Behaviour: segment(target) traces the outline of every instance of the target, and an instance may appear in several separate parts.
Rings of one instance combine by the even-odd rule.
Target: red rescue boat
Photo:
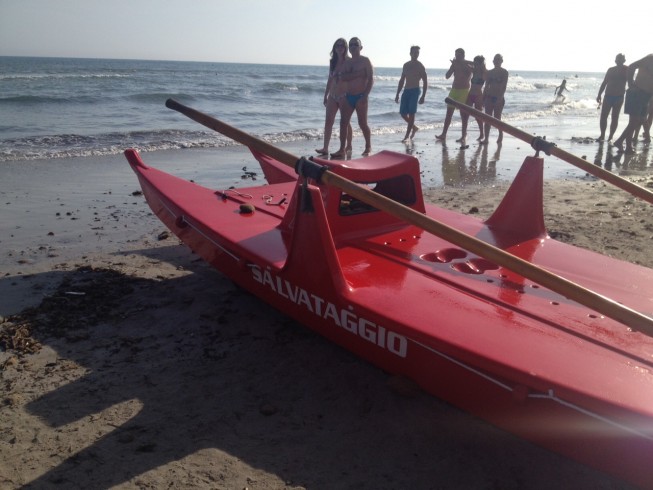
[[[650,333],[616,320],[497,263],[360,200],[347,191],[302,173],[299,178],[287,172],[280,161],[255,151],[270,185],[217,191],[178,178],[144,164],[135,150],[126,150],[127,159],[137,175],[149,206],[168,228],[201,257],[244,288],[315,331],[389,372],[415,380],[426,391],[520,436],[645,488],[653,483],[653,340]],[[424,203],[421,189],[419,162],[409,155],[383,151],[368,158],[346,161],[313,160],[322,170],[357,183],[432,220],[440,222],[649,317],[653,315],[653,270],[562,243],[547,236],[542,209],[543,158],[527,157],[517,177],[493,216],[485,221]]]

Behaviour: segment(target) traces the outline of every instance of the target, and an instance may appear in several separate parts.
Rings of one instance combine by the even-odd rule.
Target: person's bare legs
[[[407,127],[404,139],[401,141],[405,142],[413,138],[415,134],[419,129],[414,123],[415,119],[415,114],[406,114],[401,116],[407,123]]]
[[[478,138],[477,137],[477,141],[482,141],[484,138],[484,127],[483,122],[479,119],[477,118],[476,120],[479,128],[479,132],[480,134]]]
[[[358,102],[355,109],[357,116],[359,126],[363,134],[365,142],[365,149],[363,153],[363,156],[369,155],[371,152],[371,131],[368,124],[367,120],[368,110],[368,101],[367,97],[362,97]]]
[[[469,117],[470,116],[462,111],[461,110],[462,130],[462,134],[461,138],[457,139],[456,142],[460,142],[463,146],[465,144],[466,140],[466,136]]]
[[[341,103],[340,112],[341,116],[340,123],[340,147],[338,151],[331,154],[332,157],[337,158],[342,158],[346,156],[348,135],[351,135],[351,127],[350,123],[354,110],[347,102]],[[351,139],[349,142],[349,146],[351,146]]]
[[[414,137],[416,133],[419,129],[414,123],[414,119],[413,120],[413,124],[411,133],[410,137],[411,141]],[[413,117],[414,118],[414,114]]]
[[[411,121],[410,114],[400,114],[403,120],[407,123],[407,127],[405,135],[402,141],[402,142],[406,142],[408,140],[410,132],[413,122]]]
[[[353,132],[352,127],[350,122],[348,125],[347,131],[346,144],[346,152],[350,153],[352,150],[352,144]]]
[[[601,142],[605,140],[605,134],[607,127],[607,119],[611,109],[608,105],[606,105],[604,100],[603,106],[601,107],[600,122],[600,135],[597,141]]]
[[[324,131],[324,139],[323,148],[314,150],[319,154],[324,155],[328,154],[328,149],[330,141],[332,134],[332,130],[336,115],[338,111],[338,103],[329,96],[326,107],[326,111]]]
[[[610,130],[608,141],[612,141],[613,138],[618,126],[618,120],[621,109],[623,104],[622,103],[612,107]]]
[[[497,120],[501,120],[502,116],[502,112],[505,104],[505,100],[499,100],[495,106],[494,109],[494,116]],[[503,139],[503,132],[500,128],[499,131],[499,135],[497,139],[497,143],[501,143]]]
[[[613,146],[617,147],[619,151],[623,151],[628,154],[634,153],[633,144],[633,136],[635,132],[642,123],[642,118],[636,116],[630,115],[628,125],[617,140],[614,141]],[[624,141],[626,144],[625,150],[623,147]]]
[[[645,121],[643,125],[644,129],[644,142],[649,144],[651,139],[650,134],[650,129],[653,123],[653,98],[649,101],[648,112]]]
[[[487,144],[489,141],[489,136],[491,128],[491,124],[486,122],[484,126],[485,130],[484,131],[484,139],[480,140],[481,145],[482,144]],[[485,113],[488,115],[492,116],[494,111],[495,107],[493,103],[487,103],[485,107]]]
[[[447,106],[447,112],[446,112],[444,124],[443,131],[440,135],[436,135],[435,138],[439,140],[444,140],[446,137],[447,132],[451,122],[455,108],[450,106]]]

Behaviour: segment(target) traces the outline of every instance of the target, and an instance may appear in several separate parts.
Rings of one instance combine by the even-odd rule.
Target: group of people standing
[[[374,84],[374,70],[370,59],[361,55],[362,41],[354,36],[348,42],[342,38],[335,41],[331,53],[329,75],[324,96],[326,111],[323,146],[315,151],[321,155],[329,155],[329,146],[336,115],[340,112],[340,144],[338,150],[330,154],[332,158],[342,158],[352,151],[352,132],[351,119],[355,111],[365,142],[364,156],[371,153],[371,132],[367,121],[368,113],[368,98]],[[612,145],[627,153],[632,153],[640,128],[644,128],[644,140],[650,142],[650,129],[653,116],[653,53],[627,66],[624,54],[618,54],[615,59],[615,66],[608,69],[598,92],[597,101],[601,107],[599,142],[605,140],[608,116],[612,116],[607,140],[611,142],[618,127],[619,114],[623,104],[625,113],[629,115],[628,125]],[[449,98],[481,110],[497,119],[501,119],[509,74],[502,66],[503,58],[501,54],[496,54],[493,59],[494,68],[487,70],[483,56],[476,56],[472,62],[465,59],[465,50],[458,48],[445,75],[446,79],[453,77]],[[420,46],[411,46],[410,51],[410,60],[404,64],[396,93],[395,102],[400,103],[399,114],[408,123],[403,142],[412,140],[419,128],[414,124],[418,105],[424,103],[428,87],[428,79],[425,67],[418,59],[420,52]],[[445,141],[456,107],[448,103],[442,133],[436,136],[436,140]],[[489,141],[491,125],[477,119],[480,135],[477,140],[483,145]],[[461,111],[462,134],[458,141],[463,147],[466,143],[469,114]],[[561,98],[566,86],[564,80],[562,85],[556,88],[555,95]],[[499,129],[498,143],[502,141],[503,135]]]
[[[503,59],[502,54],[496,54],[493,59],[494,68],[487,70],[484,56],[476,56],[473,62],[466,60],[464,49],[458,48],[455,52],[455,58],[451,60],[451,66],[444,76],[448,79],[453,76],[452,88],[449,94],[449,98],[473,107],[479,111],[484,109],[485,113],[500,120],[505,104],[505,96],[509,74],[507,70],[502,67]],[[438,140],[445,140],[455,109],[454,105],[448,105],[442,133],[435,138]],[[480,134],[478,141],[482,144],[488,143],[491,126],[488,122],[483,124],[481,120],[477,119]],[[462,127],[462,136],[456,141],[466,145],[467,130],[469,115],[461,111]],[[497,142],[502,142],[503,134],[500,129]]]
[[[619,114],[623,104],[625,113],[629,115],[628,125],[617,139],[612,144],[620,150],[629,153],[635,152],[633,147],[640,129],[643,128],[644,142],[650,142],[650,129],[653,118],[653,53],[629,65],[625,65],[626,57],[620,53],[615,58],[615,66],[608,69],[598,92],[597,101],[601,109],[599,142],[605,141],[608,116],[611,116],[610,129],[607,141],[611,141],[617,129]]]
[[[329,155],[329,147],[336,116],[340,111],[340,145],[338,150],[330,154],[331,158],[342,158],[352,151],[352,132],[351,119],[355,111],[365,142],[364,156],[371,154],[371,134],[367,119],[369,95],[374,83],[374,70],[369,58],[361,55],[362,43],[359,38],[353,37],[347,42],[344,38],[337,39],[332,48],[329,69],[329,74],[324,96],[324,103],[326,111],[323,146],[315,151],[321,155]],[[500,54],[494,55],[494,69],[486,70],[484,56],[476,56],[473,62],[466,61],[464,49],[458,48],[445,76],[448,80],[453,76],[452,88],[449,97],[480,110],[484,108],[486,113],[500,120],[505,101],[504,97],[508,79],[508,71],[502,68],[503,59]],[[428,88],[428,79],[425,67],[419,60],[420,46],[410,46],[410,60],[404,64],[396,93],[395,102],[400,103],[400,115],[408,124],[403,142],[411,141],[419,129],[414,123],[418,104],[423,104]],[[444,141],[455,110],[454,105],[448,105],[442,134],[435,136],[438,141]],[[487,144],[491,126],[477,119],[480,133],[478,140]],[[462,137],[456,141],[466,144],[468,114],[462,113]],[[499,131],[498,143],[502,141],[503,132]]]

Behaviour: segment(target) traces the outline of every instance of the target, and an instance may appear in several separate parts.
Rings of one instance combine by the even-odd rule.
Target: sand
[[[0,352],[0,488],[404,489],[460,488],[545,489],[553,488],[602,489],[629,488],[625,483],[526,442],[473,417],[360,360],[259,301],[193,255],[151,215],[134,176],[121,156],[0,165],[0,192],[3,202],[0,244],[0,306],[2,341],[12,347]],[[577,170],[568,170],[545,182],[545,221],[552,237],[614,257],[652,267],[653,220],[650,205]],[[440,171],[445,184],[426,190],[427,198],[440,206],[488,217],[507,188],[503,177],[516,169],[529,151],[526,145],[506,139],[496,160],[497,146],[444,149],[420,135],[412,152],[422,160],[425,178]],[[256,166],[241,148],[206,153],[199,159],[235,159]],[[643,186],[653,188],[648,170],[648,152],[629,178]],[[287,150],[307,155],[317,143],[312,141],[289,146]],[[199,157],[189,151],[164,156],[167,162]],[[387,135],[384,146],[403,152],[398,136]],[[143,154],[144,160],[157,167],[155,155]]]

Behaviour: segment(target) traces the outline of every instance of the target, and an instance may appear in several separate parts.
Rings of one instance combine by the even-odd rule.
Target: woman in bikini
[[[487,77],[487,69],[485,64],[485,60],[483,56],[477,55],[473,61],[473,70],[469,93],[467,97],[466,104],[473,107],[478,110],[482,110],[483,106],[483,91],[482,89]],[[480,135],[477,141],[483,141],[484,137],[484,133],[483,124],[481,120],[477,118],[476,120],[479,127]],[[461,116],[466,120],[470,117],[466,112]]]
[[[332,129],[336,115],[340,108],[340,104],[346,103],[345,96],[347,89],[347,83],[340,80],[337,74],[343,71],[346,62],[349,58],[348,54],[347,41],[341,37],[334,44],[331,53],[329,75],[324,96],[324,105],[326,108],[326,112],[324,132],[324,143],[322,148],[316,149],[316,152],[321,155],[328,155],[328,148],[332,133]],[[351,151],[352,130],[351,125],[349,125],[347,136],[347,150]]]
[[[493,60],[494,68],[488,71],[483,100],[486,114],[494,117],[500,121],[505,102],[504,95],[506,90],[509,75],[508,71],[502,68],[503,58],[501,54],[496,54]],[[485,123],[484,139],[480,143],[488,143],[491,124]],[[497,142],[502,143],[503,133],[500,129]]]

